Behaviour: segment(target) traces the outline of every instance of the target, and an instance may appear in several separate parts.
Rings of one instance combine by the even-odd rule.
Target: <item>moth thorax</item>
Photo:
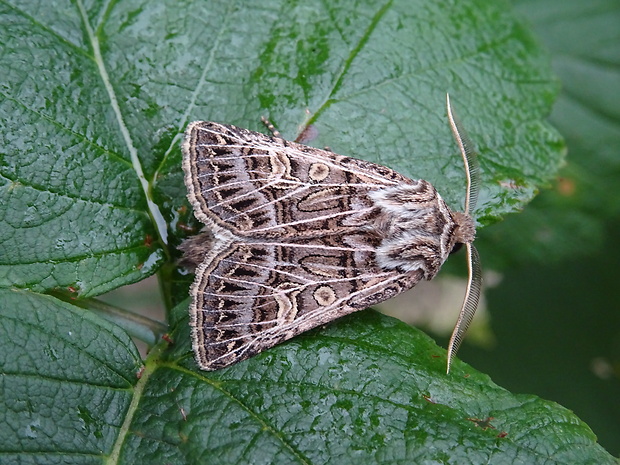
[[[452,216],[457,228],[454,233],[455,237],[455,243],[467,244],[474,241],[476,231],[475,226],[474,220],[468,214],[461,212],[452,212]]]
[[[454,233],[460,229],[456,217],[466,225],[466,220],[462,220],[460,216],[454,217],[454,213],[448,207],[431,184],[423,180],[377,190],[370,194],[379,212],[373,224],[375,232],[381,239],[381,243],[376,250],[377,265],[384,270],[395,270],[402,273],[422,272],[425,279],[432,279],[448,256],[459,236]]]

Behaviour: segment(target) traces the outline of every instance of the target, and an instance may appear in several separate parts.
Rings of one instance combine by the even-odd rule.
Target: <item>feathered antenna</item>
[[[482,276],[479,255],[472,243],[466,243],[468,266],[468,283],[462,307],[450,340],[448,348],[447,368],[449,374],[452,361],[456,354],[477,308],[481,291]],[[470,216],[477,202],[480,184],[480,170],[478,160],[471,141],[463,130],[459,121],[453,111],[450,102],[449,94],[446,94],[446,100],[448,117],[451,129],[461,153],[465,167],[467,182],[467,187],[464,213]]]

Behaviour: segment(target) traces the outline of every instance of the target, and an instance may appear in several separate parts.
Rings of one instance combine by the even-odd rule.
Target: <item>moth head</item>
[[[465,244],[469,244],[474,241],[476,232],[474,220],[467,214],[462,212],[452,212],[453,219],[457,226],[457,228],[454,232],[455,243],[451,253],[456,252],[455,248],[460,249]]]

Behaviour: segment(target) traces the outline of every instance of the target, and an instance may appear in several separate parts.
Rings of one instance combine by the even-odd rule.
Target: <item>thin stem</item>
[[[120,308],[97,299],[69,299],[66,294],[54,293],[55,297],[59,298],[76,306],[92,311],[107,320],[121,327],[127,331],[129,335],[146,343],[150,348],[161,340],[161,336],[168,331],[167,326],[161,322],[157,321],[136,313]]]

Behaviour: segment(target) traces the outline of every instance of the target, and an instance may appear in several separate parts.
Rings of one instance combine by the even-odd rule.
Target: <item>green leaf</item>
[[[597,443],[590,429],[565,408],[531,396],[511,394],[459,361],[450,376],[445,375],[445,351],[437,347],[428,336],[394,319],[367,311],[296,339],[228,369],[210,373],[197,371],[190,352],[185,302],[174,311],[173,345],[166,351],[155,350],[147,360],[143,371],[134,345],[121,330],[85,311],[54,299],[24,291],[3,290],[0,297],[6,304],[0,315],[1,385],[5,408],[0,420],[2,459],[8,463],[164,463],[414,463],[435,462],[470,463],[616,463]],[[29,309],[17,316],[16,309]]]
[[[123,330],[102,320],[88,311],[60,302],[56,299],[24,291],[0,290],[0,395],[3,407],[0,414],[0,462],[6,463],[99,463],[103,451],[109,452],[117,438],[129,405],[135,397],[137,374],[142,364],[140,356],[131,340]]]
[[[451,92],[458,113],[480,149],[484,180],[477,215],[485,222],[521,207],[555,172],[561,157],[561,139],[541,118],[549,111],[557,86],[545,58],[526,29],[512,17],[506,5],[479,1],[461,2],[451,7],[420,0],[415,7],[409,1],[369,2],[347,7],[328,6],[317,2],[297,5],[275,2],[256,8],[233,4],[137,2],[95,3],[88,7],[80,1],[59,9],[56,5],[24,2],[0,5],[0,41],[10,52],[0,56],[0,67],[10,71],[1,75],[0,162],[0,285],[25,287],[39,291],[62,288],[82,297],[93,296],[152,274],[162,264],[188,216],[184,202],[178,136],[191,118],[210,119],[260,129],[260,115],[269,115],[287,137],[294,138],[300,127],[312,122],[319,135],[313,144],[383,163],[412,177],[429,179],[452,205],[461,205],[464,197],[464,170],[445,117],[445,93]]]
[[[20,2],[0,4],[0,70],[0,195],[0,324],[0,379],[5,412],[0,423],[1,455],[10,462],[120,463],[265,462],[409,463],[430,460],[443,462],[608,463],[610,459],[585,425],[563,408],[532,397],[514,396],[492,384],[488,378],[458,363],[452,376],[444,375],[445,353],[419,332],[368,311],[299,338],[244,363],[216,373],[197,372],[191,357],[185,302],[177,307],[172,334],[175,344],[163,353],[161,344],[151,354],[139,379],[140,359],[125,332],[76,306],[39,292],[66,293],[88,307],[86,298],[139,280],[159,270],[166,304],[185,298],[187,281],[173,271],[177,245],[192,222],[181,177],[179,140],[190,119],[209,119],[261,130],[261,115],[268,116],[289,139],[311,123],[318,135],[311,144],[384,164],[414,178],[426,178],[455,207],[463,203],[465,176],[445,115],[445,93],[449,92],[460,118],[479,148],[484,175],[477,217],[484,224],[522,207],[555,173],[563,155],[563,142],[545,120],[558,88],[544,53],[505,3],[470,0],[448,5],[428,0],[347,3],[270,1],[259,5],[228,2]]]
[[[502,284],[486,293],[496,344],[492,352],[466,345],[460,355],[479,369],[492,375],[494,380],[514,392],[530,392],[561,403],[572,410],[592,428],[602,446],[615,456],[620,456],[620,375],[620,360],[618,296],[618,236],[620,213],[618,189],[620,185],[620,50],[618,46],[618,26],[620,22],[620,3],[616,0],[573,1],[519,0],[514,3],[550,51],[554,70],[562,82],[562,90],[550,118],[566,139],[568,151],[567,161],[552,189],[544,191],[519,215],[511,215],[503,222],[481,231],[476,242],[486,268],[502,269]]]
[[[131,163],[134,147],[124,133],[128,129],[124,120],[131,116],[116,112],[111,100],[118,97],[106,89],[113,84],[102,73],[104,68],[93,51],[94,45],[78,3],[61,12],[54,3],[41,5],[19,2],[14,6],[0,4],[0,40],[5,51],[0,58],[0,68],[9,71],[2,74],[0,88],[2,94],[0,132],[0,236],[2,240],[0,252],[0,286],[12,285],[38,290],[65,288],[84,296],[98,294],[152,274],[163,260],[162,247],[150,247],[144,243],[156,235],[137,171],[138,163]],[[143,150],[141,163],[147,163],[147,150]]]

